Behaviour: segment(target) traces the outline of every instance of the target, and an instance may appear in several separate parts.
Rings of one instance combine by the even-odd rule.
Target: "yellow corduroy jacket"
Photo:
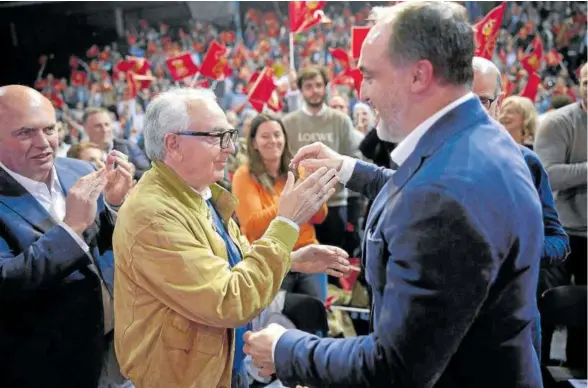
[[[206,201],[186,184],[175,172],[161,162],[155,162],[152,169],[145,174],[120,209],[113,237],[115,264],[114,306],[115,314],[115,350],[123,374],[132,380],[137,388],[230,388],[234,346],[234,329],[250,321],[271,302],[279,290],[283,278],[290,268],[290,253],[298,237],[297,231],[286,222],[274,220],[261,239],[250,245],[231,218],[238,201],[228,192],[216,185],[212,186],[212,202],[225,222],[230,235],[241,251],[243,260],[230,270],[225,242],[215,231]]]

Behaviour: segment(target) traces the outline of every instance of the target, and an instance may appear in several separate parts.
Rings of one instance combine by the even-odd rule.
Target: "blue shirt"
[[[224,239],[227,250],[230,268],[232,268],[240,262],[242,258],[240,251],[229,235],[225,225],[217,211],[210,201],[209,199],[207,202],[211,210],[212,215],[216,228],[217,233]],[[249,324],[244,326],[237,328],[235,332],[235,354],[233,364],[233,374],[239,373],[245,356],[243,349],[244,343],[243,336],[245,332],[251,329],[251,325]]]

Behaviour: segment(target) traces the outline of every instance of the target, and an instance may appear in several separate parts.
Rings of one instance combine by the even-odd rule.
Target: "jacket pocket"
[[[191,352],[193,345],[193,334],[190,329],[190,322],[171,310],[167,316],[161,332],[162,350],[159,354],[160,358],[158,362],[150,366],[163,375],[158,379],[164,381],[171,386],[177,386],[182,383],[185,374],[190,362]]]
[[[204,327],[200,326],[196,333],[194,345],[194,349],[198,352],[206,355],[213,356],[218,356],[222,348],[223,342],[224,333],[226,329],[222,328]]]
[[[380,238],[369,234],[366,239],[365,251],[366,265],[366,279],[369,285],[376,290],[381,291],[384,289],[386,281],[386,267],[385,246],[384,241]]]

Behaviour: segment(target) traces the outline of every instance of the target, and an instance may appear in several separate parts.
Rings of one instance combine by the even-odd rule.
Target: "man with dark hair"
[[[322,142],[343,155],[356,156],[361,137],[356,134],[350,117],[339,111],[329,107],[326,102],[326,86],[329,80],[325,69],[317,66],[300,69],[297,79],[297,85],[302,95],[304,102],[302,108],[285,116],[283,121],[291,143],[291,151],[295,152],[303,146],[311,144],[317,141]],[[347,209],[347,190],[339,184],[336,194],[328,202],[329,211],[326,219],[321,225],[316,225],[317,238],[320,243],[344,248],[348,220]]]
[[[341,182],[375,200],[368,217],[363,248],[366,277],[372,291],[372,332],[369,336],[341,339],[324,339],[274,325],[259,332],[245,334],[245,351],[269,373],[274,371],[285,386],[374,387],[516,387],[542,387],[538,360],[532,344],[532,324],[537,317],[536,290],[539,260],[543,247],[543,227],[540,202],[529,171],[516,143],[495,120],[491,120],[477,97],[472,93],[474,41],[472,29],[462,7],[454,2],[402,2],[379,13],[363,45],[359,65],[364,77],[361,98],[375,107],[381,117],[376,131],[381,139],[399,143],[390,156],[397,168],[393,171],[340,155],[320,142],[301,148],[292,161],[293,167],[300,165],[309,171],[325,166],[336,169]]]
[[[140,179],[144,172],[150,168],[150,162],[144,151],[130,141],[116,138],[113,131],[111,113],[104,108],[90,107],[85,110],[83,115],[82,122],[84,130],[88,137],[89,141],[99,145],[105,153],[115,150],[127,156],[135,168],[134,176],[136,180]]]

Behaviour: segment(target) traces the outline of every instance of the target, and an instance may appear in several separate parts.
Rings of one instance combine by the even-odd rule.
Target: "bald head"
[[[474,76],[472,90],[480,99],[482,103],[492,117],[497,118],[498,115],[502,97],[502,93],[501,86],[502,80],[500,71],[494,63],[487,59],[480,57],[474,57],[472,61]]]
[[[44,182],[49,178],[54,163],[55,153],[59,142],[56,121],[55,111],[50,101],[34,89],[19,85],[0,86],[0,161],[10,170],[33,180]]]

